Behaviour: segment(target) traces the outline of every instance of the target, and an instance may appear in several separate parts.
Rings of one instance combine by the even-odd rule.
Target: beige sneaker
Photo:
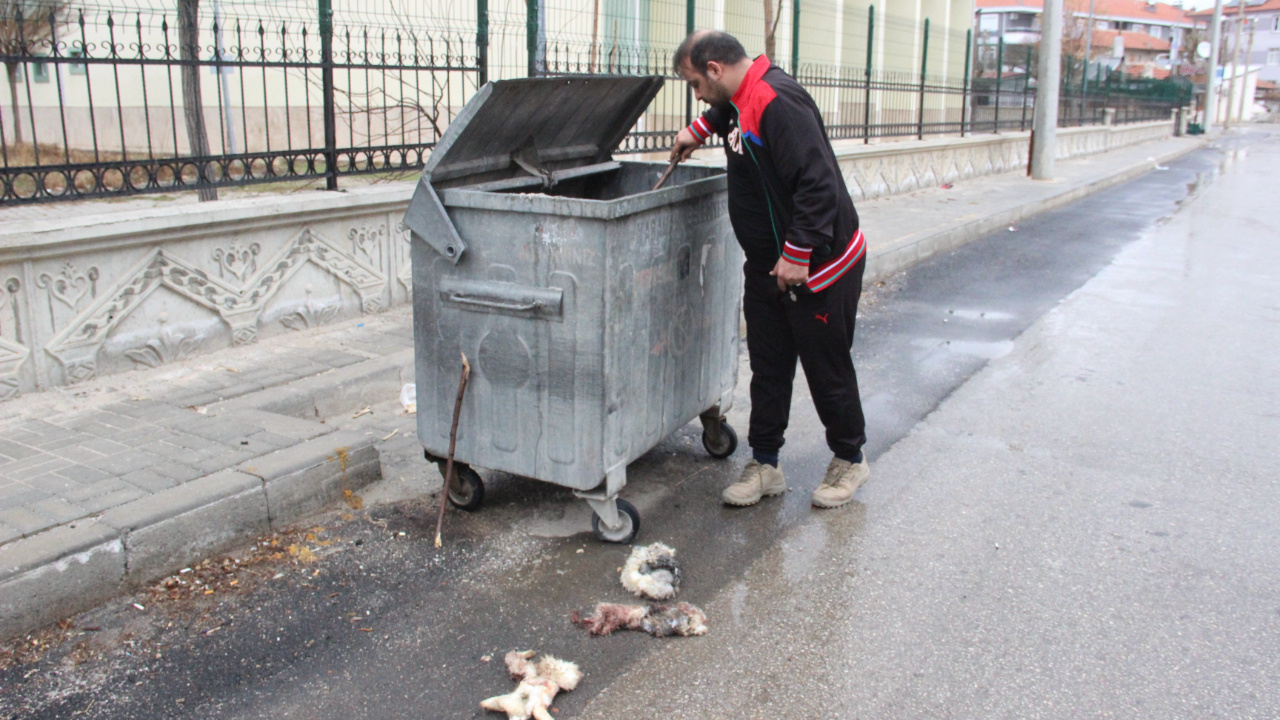
[[[722,499],[725,504],[736,506],[747,506],[757,504],[762,497],[779,495],[785,492],[786,488],[785,478],[780,467],[762,464],[751,458],[744,468],[739,480],[727,487],[722,493]]]
[[[870,475],[869,464],[864,453],[862,461],[856,464],[834,457],[828,467],[824,480],[812,494],[812,505],[821,508],[833,508],[842,506],[850,502],[858,488],[868,480]]]

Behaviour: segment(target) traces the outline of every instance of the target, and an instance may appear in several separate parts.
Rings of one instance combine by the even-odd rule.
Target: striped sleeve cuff
[[[705,143],[711,134],[710,128],[702,117],[698,117],[688,128],[689,130],[700,143]]]
[[[808,265],[810,261],[810,256],[813,249],[798,246],[786,241],[783,247],[782,258],[791,263],[799,265]]]

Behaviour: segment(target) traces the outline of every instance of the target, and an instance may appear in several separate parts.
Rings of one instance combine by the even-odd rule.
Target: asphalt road
[[[594,542],[585,505],[557,487],[489,474],[487,505],[476,514],[450,513],[445,550],[433,549],[433,500],[374,490],[364,508],[332,512],[236,577],[179,601],[154,593],[88,613],[44,659],[0,671],[0,718],[496,718],[478,708],[479,699],[512,689],[500,659],[507,650],[533,648],[578,662],[586,674],[578,689],[559,698],[557,717],[1275,717],[1280,715],[1280,593],[1277,384],[1271,381],[1280,351],[1280,303],[1274,290],[1280,250],[1271,214],[1280,137],[1253,130],[1112,190],[932,259],[867,292],[855,350],[869,422],[872,480],[848,509],[818,512],[807,501],[829,458],[806,392],[799,392],[783,463],[794,491],[749,509],[724,509],[717,495],[748,458],[745,446],[728,462],[707,459],[692,424],[630,467],[626,494],[644,513],[640,542],[663,541],[677,548],[686,573],[682,597],[706,609],[712,632],[704,638],[657,640],[631,632],[594,640],[568,622],[571,609],[628,598],[615,579],[628,549]],[[731,421],[745,435],[745,373]]]

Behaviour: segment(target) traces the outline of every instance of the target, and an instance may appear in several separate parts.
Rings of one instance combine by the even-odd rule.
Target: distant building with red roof
[[[1167,68],[1176,66],[1188,34],[1197,24],[1197,18],[1178,5],[1144,0],[1093,0],[1091,17],[1089,0],[1065,0],[1067,13],[1072,19],[1064,30],[1064,52],[1082,59],[1088,46],[1089,61],[1112,68],[1123,67],[1128,74],[1145,77],[1168,76]],[[980,57],[985,65],[993,65],[994,51],[1002,39],[1005,45],[1034,45],[1040,40],[1040,15],[1043,10],[1043,0],[975,0],[976,26]],[[1092,16],[1093,30],[1086,36]],[[1018,58],[1026,55],[1013,52],[1011,57]],[[1279,5],[1280,0],[1266,0]]]
[[[1280,82],[1280,0],[1244,0],[1244,25],[1240,28],[1241,44],[1238,55],[1240,63],[1258,67],[1259,82]],[[1224,52],[1224,62],[1231,63],[1240,9],[1239,0],[1224,1],[1222,11],[1222,33]],[[1198,21],[1206,25],[1212,22],[1213,7],[1191,13]]]

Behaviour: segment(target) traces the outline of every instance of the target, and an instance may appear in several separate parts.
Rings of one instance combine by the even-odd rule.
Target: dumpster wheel
[[[456,487],[448,488],[448,498],[451,504],[458,509],[470,512],[476,510],[482,505],[485,498],[485,491],[482,478],[467,463],[454,462],[454,470],[457,478]],[[430,462],[436,464],[442,477],[446,475],[447,460],[436,456],[424,449],[424,457]]]
[[[639,512],[631,503],[618,497],[616,504],[619,519],[621,523],[619,527],[611,529],[604,526],[599,515],[593,511],[592,520],[592,531],[598,539],[604,542],[624,544],[631,542],[636,536],[639,530],[641,521]]]
[[[479,508],[483,503],[485,496],[485,491],[483,481],[476,471],[469,466],[455,462],[454,469],[457,480],[456,487],[451,486],[448,491],[448,498],[451,504],[460,510],[473,511]]]
[[[717,459],[723,459],[730,456],[736,451],[738,444],[738,438],[732,426],[726,420],[720,420],[718,432],[710,432],[705,426],[702,435],[702,440],[704,447],[710,456]],[[719,439],[711,437],[713,434],[719,435]]]

